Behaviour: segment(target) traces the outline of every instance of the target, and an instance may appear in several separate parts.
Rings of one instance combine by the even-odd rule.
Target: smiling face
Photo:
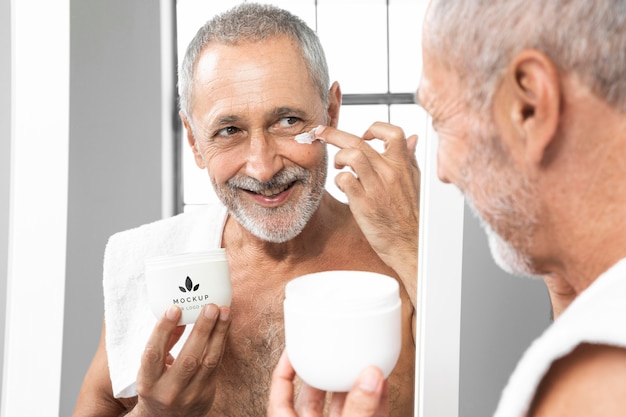
[[[525,174],[516,162],[506,138],[501,135],[497,125],[489,115],[480,115],[468,107],[464,100],[464,91],[458,77],[440,62],[437,55],[424,48],[424,71],[418,94],[418,101],[431,114],[434,128],[438,134],[438,176],[442,181],[454,184],[463,192],[470,207],[479,218],[488,236],[492,255],[500,267],[509,272],[520,275],[534,275],[530,254],[533,236],[537,223],[538,203],[537,192],[529,183]]]
[[[196,64],[191,107],[191,123],[183,118],[198,167],[207,169],[217,195],[241,225],[258,237],[267,241],[280,243],[291,239],[300,233],[316,210],[324,191],[327,169],[326,147],[318,142],[311,145],[298,144],[294,139],[294,135],[310,130],[318,125],[336,121],[335,96],[331,93],[331,103],[328,111],[312,83],[304,61],[295,43],[285,37],[276,37],[261,42],[230,45],[211,43],[205,48]]]

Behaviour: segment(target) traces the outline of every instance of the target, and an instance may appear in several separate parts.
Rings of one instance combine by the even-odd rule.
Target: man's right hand
[[[156,325],[144,350],[137,380],[138,404],[127,416],[144,417],[156,417],[160,416],[175,417],[197,417],[206,416],[211,408],[215,396],[216,382],[216,370],[221,360],[230,323],[230,311],[228,307],[219,308],[215,305],[211,304],[204,307],[177,358],[173,359],[169,352],[181,335],[185,327],[176,325],[182,313],[177,306],[170,307]]]
[[[284,351],[272,375],[271,387],[268,408],[268,417],[323,417],[327,393],[312,387],[303,382],[297,396],[294,400],[295,389],[294,380],[296,373],[292,366],[286,353]],[[387,417],[389,413],[389,401],[388,382],[383,379],[383,375],[379,368],[371,367],[362,372],[349,393],[333,393],[328,409],[328,417]]]

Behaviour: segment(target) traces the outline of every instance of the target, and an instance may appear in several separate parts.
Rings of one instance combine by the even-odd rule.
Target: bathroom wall
[[[158,1],[128,0],[72,0],[71,4],[70,95],[70,144],[66,284],[60,416],[71,415],[83,377],[99,341],[103,315],[102,274],[102,258],[107,238],[113,233],[161,218],[161,125],[160,18]]]
[[[6,313],[5,309],[6,303],[6,293],[8,262],[9,209],[10,181],[11,141],[11,61],[11,25],[10,0],[0,0],[0,91],[4,92],[0,96],[0,375],[3,375],[3,368],[5,324]],[[0,376],[0,392],[2,392],[2,380]]]

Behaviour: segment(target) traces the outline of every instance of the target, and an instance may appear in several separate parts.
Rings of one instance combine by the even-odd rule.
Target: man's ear
[[[525,49],[514,57],[507,70],[499,89],[502,94],[495,93],[494,102],[494,110],[508,122],[510,132],[522,141],[526,161],[535,164],[541,164],[545,157],[549,146],[555,138],[559,123],[561,101],[561,91],[559,73],[553,62],[542,52],[532,49]]]
[[[179,115],[186,131],[187,140],[190,147],[194,155],[195,162],[199,168],[204,169],[206,168],[205,160],[203,156],[199,150],[197,142],[194,136],[194,133],[190,123],[184,113],[180,110]]]
[[[339,114],[342,101],[342,95],[339,83],[335,81],[332,85],[330,89],[329,96],[329,102],[327,111],[328,119],[328,125],[335,128],[337,127],[339,118]]]

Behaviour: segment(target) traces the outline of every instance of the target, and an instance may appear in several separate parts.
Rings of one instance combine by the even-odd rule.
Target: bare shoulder
[[[536,395],[528,415],[535,417],[552,416],[550,417],[565,416],[571,417],[582,416],[590,417],[597,416],[605,417],[626,415],[626,349],[607,345],[587,344],[582,344],[568,355],[554,362],[538,388]]]

